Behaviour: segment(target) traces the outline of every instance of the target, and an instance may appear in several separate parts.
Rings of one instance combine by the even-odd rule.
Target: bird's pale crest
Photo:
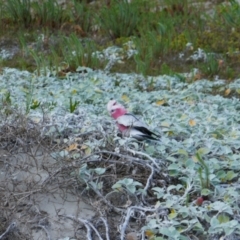
[[[110,100],[107,105],[107,109],[109,113],[111,110],[112,110],[113,106],[117,104],[116,100]]]

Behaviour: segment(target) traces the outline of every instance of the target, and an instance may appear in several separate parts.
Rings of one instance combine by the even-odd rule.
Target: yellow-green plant
[[[75,100],[74,102],[71,96],[69,99],[69,107],[70,113],[73,113],[76,109],[80,102],[80,101]]]

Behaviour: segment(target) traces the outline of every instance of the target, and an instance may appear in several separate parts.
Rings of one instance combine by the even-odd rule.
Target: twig
[[[196,225],[197,219],[196,222],[190,223],[189,223],[187,228],[186,229],[182,229],[181,228],[180,233],[188,232],[190,230]]]
[[[146,240],[145,232],[143,231],[142,230],[141,236],[141,240]]]
[[[144,166],[146,165],[146,161],[143,160],[138,158],[127,155],[122,154],[114,152],[108,151],[107,151],[103,150],[105,151],[100,151],[95,153],[95,155],[97,154],[101,154],[103,153],[108,154],[119,157],[125,159],[132,160],[133,162],[137,162],[142,165]]]
[[[86,220],[79,218],[78,219],[79,221],[90,226],[95,232],[99,239],[99,240],[103,240],[97,229],[94,227],[92,223]]]
[[[40,188],[32,191],[20,193],[15,194],[17,195],[24,194],[28,194],[24,196],[17,200],[17,204],[19,204],[19,202],[20,202],[24,199],[30,196],[34,193],[36,193],[42,191],[42,188]],[[16,204],[15,208],[17,206]]]
[[[46,185],[48,181],[49,181],[55,176],[59,173],[66,169],[70,168],[71,167],[76,167],[75,164],[76,166],[76,161],[72,163],[59,168],[56,170],[46,179],[44,181],[42,184],[44,186]],[[84,162],[84,161],[94,155],[96,155],[95,153],[84,157],[81,159],[80,160],[82,165]]]
[[[130,217],[131,217],[132,213],[134,210],[138,210],[146,212],[154,212],[158,209],[154,208],[147,208],[135,206],[134,206],[127,208],[127,215],[126,215],[124,223],[120,227],[121,230],[120,235],[121,233],[120,239],[123,240],[125,239],[125,231],[128,225]]]
[[[92,223],[86,220],[81,218],[77,218],[73,216],[69,215],[60,215],[60,216],[68,218],[76,222],[79,222],[83,223],[87,230],[87,236],[88,240],[92,240],[91,233],[91,229],[93,229],[97,236],[98,236],[99,240],[103,240],[103,239],[100,235],[98,231],[93,225]]]
[[[109,228],[106,220],[102,217],[99,218],[103,221],[103,222],[105,226],[106,230],[106,239],[109,240],[110,240],[109,235]]]
[[[102,160],[96,160],[96,159],[88,161],[86,160],[88,159],[95,155],[102,154],[104,153],[107,154],[113,155],[121,158],[130,160],[131,161],[136,162],[144,166],[145,168],[146,164],[146,161],[143,160],[138,158],[133,157],[126,155],[121,154],[109,151],[100,151],[84,157],[80,159],[75,161],[68,165],[61,167],[56,170],[46,179],[44,181],[42,184],[44,186],[46,185],[48,181],[49,181],[55,176],[62,171],[72,167],[76,167],[78,163],[81,164],[85,163],[86,162],[93,162],[91,161],[97,162]],[[155,160],[151,158],[151,157],[146,154],[146,156],[150,157],[152,160],[153,161]],[[155,163],[158,169],[160,170],[156,163]],[[140,155],[141,152],[136,152]]]
[[[49,233],[45,226],[44,226],[40,224],[33,226],[33,229],[35,227],[36,228],[40,228],[45,232],[47,236],[47,240],[51,240],[50,234]]]
[[[121,209],[116,207],[109,202],[100,192],[100,191],[94,188],[91,188],[104,202],[106,204],[112,209],[116,212],[118,213],[122,213],[125,211]]]
[[[2,238],[4,237],[16,227],[16,222],[12,222],[7,228],[5,232],[0,236],[0,239],[4,239]]]
[[[192,178],[187,182],[185,191],[183,195],[179,200],[178,198],[178,202],[183,201],[181,200],[186,201],[186,198],[189,193],[192,189],[193,187],[193,182],[191,185],[192,179]]]
[[[91,233],[91,229],[87,223],[80,221],[83,223],[87,230],[87,235],[86,236],[88,240],[92,240]],[[80,222],[78,221],[80,220],[72,216],[68,215],[60,215],[60,216],[68,218],[76,222]]]
[[[144,191],[146,192],[148,189],[151,181],[153,177],[155,171],[153,167],[154,166],[152,166],[148,164],[146,165],[151,169],[151,173],[148,178],[147,181],[146,186],[145,184]]]
[[[135,154],[137,154],[143,156],[147,158],[155,165],[158,170],[162,170],[161,169],[157,163],[156,163],[155,159],[151,157],[147,154],[142,152],[136,151],[132,152],[134,151],[130,149],[126,149],[129,151]]]
[[[144,188],[144,193],[142,195],[142,199],[145,203],[144,195],[147,191],[149,187],[153,177],[155,171],[153,167],[154,166],[152,166],[149,164],[146,165],[151,169],[151,173],[148,178],[146,184]]]

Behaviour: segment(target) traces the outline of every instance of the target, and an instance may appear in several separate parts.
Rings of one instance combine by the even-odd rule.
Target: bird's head
[[[116,119],[121,116],[125,114],[126,112],[127,114],[127,110],[120,104],[116,102],[118,101],[111,99],[108,103],[107,105],[107,109],[111,116],[115,119]]]
[[[111,111],[114,107],[115,106],[119,104],[115,101],[117,100],[112,99],[108,102],[107,107],[108,112],[112,112]]]

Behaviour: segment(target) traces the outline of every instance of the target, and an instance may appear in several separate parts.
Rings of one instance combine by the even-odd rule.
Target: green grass
[[[43,26],[49,28],[60,28],[62,24],[66,21],[69,21],[70,17],[69,11],[64,10],[62,5],[60,5],[57,1],[53,0],[46,0],[41,3],[37,2],[33,2],[33,8],[35,21],[39,26]]]
[[[98,20],[101,28],[103,32],[107,34],[113,39],[121,37],[129,37],[135,34],[137,30],[138,25],[140,22],[140,13],[138,10],[137,4],[133,1],[132,3],[127,3],[129,2],[125,0],[123,1],[112,1],[110,6],[108,7],[103,7],[100,11]]]
[[[26,27],[26,28],[29,27],[32,22],[31,5],[31,1],[29,0],[8,0],[10,1],[6,1],[4,5],[3,5],[5,8],[5,14],[3,14],[4,17],[6,13],[7,18],[8,17],[12,20],[13,24],[15,24]]]
[[[76,0],[74,0],[73,4],[72,13],[72,21],[76,22],[74,23],[76,24],[81,27],[81,28],[86,34],[90,32],[91,31],[91,27],[94,25],[94,21],[95,19],[93,11],[95,11],[95,9],[94,9],[85,2],[83,1],[80,2]]]
[[[7,36],[10,40],[19,42],[20,52],[12,59],[1,59],[0,67],[9,66],[32,71],[36,70],[40,71],[41,68],[56,69],[65,63],[69,65],[68,71],[76,70],[77,66],[87,66],[95,69],[104,67],[106,63],[101,62],[92,56],[92,52],[103,49],[110,45],[117,44],[121,47],[128,39],[133,39],[138,54],[129,59],[125,59],[124,63],[114,65],[111,71],[130,72],[137,72],[146,75],[172,74],[190,71],[194,68],[199,68],[203,77],[214,79],[217,75],[230,81],[235,78],[239,77],[239,68],[240,54],[236,54],[240,48],[240,5],[235,1],[230,1],[229,5],[217,4],[211,6],[215,9],[215,14],[209,15],[204,7],[205,0],[193,5],[190,1],[178,1],[166,0],[161,4],[156,1],[136,0],[131,2],[111,0],[108,5],[104,5],[102,0],[95,3],[73,0],[61,6],[56,0],[45,0],[41,2],[31,2],[27,0],[10,0],[3,3],[0,7],[0,24],[1,28],[0,32],[1,36]],[[199,48],[203,49],[208,56],[207,62],[187,62],[186,58]],[[193,45],[191,51],[186,52],[186,45],[189,41]],[[181,52],[185,54],[182,60],[177,57]],[[210,57],[215,52],[219,57]],[[45,40],[39,40],[42,33]],[[21,33],[16,35],[16,31]],[[71,53],[75,51],[75,56]]]

